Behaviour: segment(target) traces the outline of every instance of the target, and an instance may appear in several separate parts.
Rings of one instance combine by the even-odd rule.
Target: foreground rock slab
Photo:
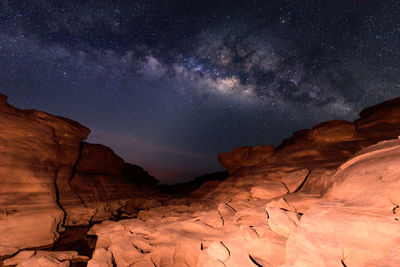
[[[171,205],[140,212],[138,218],[112,222],[104,222],[93,227],[90,232],[98,236],[94,258],[89,261],[89,266],[100,266],[101,262],[114,262],[118,266],[187,266],[336,266],[398,266],[400,257],[393,256],[400,240],[399,206],[400,200],[400,139],[381,142],[362,150],[340,166],[335,172],[329,172],[333,181],[328,190],[319,196],[303,192],[284,193],[272,182],[269,189],[277,192],[276,197],[262,198],[249,194],[247,200],[233,200],[223,203],[211,199],[181,201],[191,205]],[[379,265],[383,261],[387,265]]]
[[[48,266],[55,266],[59,267],[66,266],[70,266],[70,262],[87,262],[89,258],[85,256],[81,256],[75,251],[54,251],[28,250],[26,251],[21,251],[16,255],[12,257],[7,259],[3,261],[3,266],[21,266],[25,267]]]

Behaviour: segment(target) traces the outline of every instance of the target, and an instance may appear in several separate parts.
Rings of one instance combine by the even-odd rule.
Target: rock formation
[[[51,243],[56,237],[64,219],[64,225],[86,224],[92,220],[103,220],[90,229],[89,234],[98,236],[96,247],[88,266],[305,266],[400,266],[398,251],[400,247],[400,138],[400,97],[366,109],[354,123],[338,120],[321,123],[310,129],[298,131],[276,148],[272,146],[242,147],[218,156],[219,161],[229,172],[230,176],[223,180],[214,178],[191,188],[192,193],[174,199],[159,197],[149,202],[143,192],[154,192],[156,181],[139,168],[127,164],[107,147],[80,142],[89,134],[87,129],[69,120],[33,111],[21,111],[6,105],[3,97],[0,118],[0,123],[7,126],[0,134],[3,156],[0,160],[0,176],[6,189],[1,188],[0,203],[5,211],[0,220],[0,242],[3,255],[12,253],[21,248]],[[37,266],[41,263],[51,266],[64,266],[65,261],[87,260],[73,252],[53,254],[29,249],[7,259],[5,263],[23,266]],[[105,220],[113,216],[123,217],[125,214],[138,217],[115,221]],[[22,226],[34,227],[39,223],[44,224],[38,227],[39,234],[32,234]],[[27,241],[21,241],[22,234],[27,235]],[[166,205],[161,205],[157,199],[162,199]]]
[[[169,205],[140,211],[137,218],[113,222],[107,221],[92,227],[90,233],[98,236],[95,253],[87,266],[101,266],[105,262],[113,262],[118,266],[400,266],[400,260],[397,254],[400,239],[399,208],[400,184],[398,178],[400,174],[400,140],[396,139],[400,132],[400,98],[366,109],[354,123],[343,121],[331,121],[319,124],[310,129],[296,132],[276,149],[270,146],[253,148],[244,147],[219,155],[220,162],[230,173],[230,177],[222,181],[211,181],[205,183],[185,198],[169,200]]]
[[[0,248],[0,257],[12,254],[23,248],[47,246],[57,240],[64,226],[82,224],[88,224],[92,220],[103,220],[122,215],[132,216],[136,215],[138,209],[142,209],[152,205],[160,205],[153,198],[155,180],[139,167],[129,165],[113,153],[111,149],[101,145],[95,145],[82,142],[91,131],[75,121],[38,111],[17,109],[7,104],[5,96],[0,95]],[[139,181],[134,181],[137,173]],[[154,185],[145,185],[147,182]],[[150,198],[154,200],[145,201]]]
[[[153,206],[158,206],[159,204],[153,196],[156,189],[157,180],[139,167],[125,162],[122,158],[118,157],[110,148],[102,145],[82,142],[80,158],[75,167],[73,176],[69,185],[80,201],[80,205],[75,204],[70,207],[68,204],[69,198],[60,198],[61,204],[66,211],[65,226],[82,225],[88,224],[91,221],[102,221],[114,217],[120,218],[124,216],[131,217],[137,215],[137,209],[142,209]]]

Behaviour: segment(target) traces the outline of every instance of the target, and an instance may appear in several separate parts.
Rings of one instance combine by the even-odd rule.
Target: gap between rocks
[[[86,205],[83,200],[77,192],[76,193],[71,184],[71,183],[76,173],[76,169],[78,164],[80,160],[82,155],[83,145],[83,141],[80,141],[79,152],[78,157],[72,168],[72,171],[71,176],[68,181],[68,184],[71,189],[79,199],[84,207],[86,207]]]

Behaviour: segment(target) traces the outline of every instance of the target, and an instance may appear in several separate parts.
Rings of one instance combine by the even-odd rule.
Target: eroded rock
[[[1,182],[0,191],[0,257],[14,254],[21,249],[50,245],[59,238],[59,233],[65,225],[87,225],[90,221],[133,216],[137,215],[137,209],[142,209],[161,204],[151,195],[156,191],[154,187],[154,178],[148,175],[150,184],[144,182],[146,174],[128,165],[110,149],[101,145],[95,145],[82,142],[91,131],[77,122],[64,118],[33,110],[24,110],[13,107],[7,104],[5,96],[0,95],[0,178]],[[134,174],[139,174],[140,182],[135,183]],[[151,196],[152,200],[147,201]]]

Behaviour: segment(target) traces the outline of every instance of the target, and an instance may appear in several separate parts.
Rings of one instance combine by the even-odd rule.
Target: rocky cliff
[[[153,197],[157,181],[139,167],[127,164],[107,147],[83,142],[90,133],[89,129],[72,120],[33,110],[22,110],[8,105],[4,95],[0,95],[0,256],[10,255],[24,248],[45,246],[53,243],[58,237],[64,226],[87,224],[93,220],[99,221],[118,216],[135,216],[138,210],[158,204]]]
[[[99,236],[93,258],[89,262],[89,266],[195,266],[400,266],[398,251],[400,244],[399,204],[400,188],[400,141],[397,137],[400,133],[400,97],[362,111],[359,119],[354,122],[340,121],[329,121],[295,133],[277,148],[270,146],[236,148],[231,152],[219,155],[220,162],[230,173],[230,177],[222,181],[216,180],[205,183],[188,197],[169,201],[169,205],[140,211],[137,218],[113,222],[107,221],[94,226],[89,233]]]

